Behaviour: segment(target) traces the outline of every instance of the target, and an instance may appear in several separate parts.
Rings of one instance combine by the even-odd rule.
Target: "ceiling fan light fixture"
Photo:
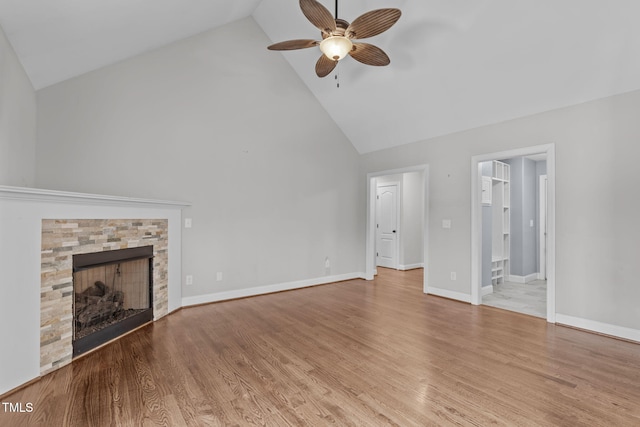
[[[344,58],[353,48],[353,44],[349,38],[342,36],[330,36],[321,41],[319,47],[325,56],[331,60],[338,61]]]
[[[335,17],[321,4],[316,0],[299,0],[300,8],[305,16],[321,33],[323,40],[319,41],[311,39],[297,39],[280,42],[268,46],[268,50],[285,51],[310,48],[318,46],[322,53],[316,63],[315,70],[318,77],[325,77],[333,71],[341,59],[348,55],[357,61],[366,65],[383,66],[390,64],[390,59],[383,50],[371,44],[359,42],[359,40],[375,36],[384,32],[393,26],[401,16],[401,10],[394,8],[385,8],[372,10],[361,15],[350,23],[338,17],[338,1],[335,0],[336,10]]]

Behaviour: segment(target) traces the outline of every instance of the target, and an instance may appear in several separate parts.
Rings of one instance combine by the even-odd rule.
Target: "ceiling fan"
[[[318,46],[323,53],[317,62],[315,69],[318,77],[325,77],[335,68],[339,60],[343,59],[347,54],[363,64],[377,66],[384,66],[390,64],[390,59],[382,49],[367,43],[353,42],[353,40],[363,39],[375,36],[387,30],[397,22],[401,15],[401,10],[393,8],[375,9],[360,16],[351,23],[338,18],[338,0],[335,1],[335,17],[323,6],[315,0],[300,0],[299,3],[303,13],[311,23],[321,31],[322,41],[307,39],[290,40],[269,45],[268,50],[295,50]]]

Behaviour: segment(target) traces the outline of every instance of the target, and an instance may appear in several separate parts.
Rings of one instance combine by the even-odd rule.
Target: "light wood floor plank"
[[[100,349],[4,398],[5,402],[33,403],[33,413],[13,414],[0,411],[0,426],[300,426],[430,426],[515,426],[640,426],[640,345],[553,325],[541,319],[484,306],[475,306],[422,294],[422,269],[403,272],[380,269],[375,282],[356,280],[292,291],[183,309]]]

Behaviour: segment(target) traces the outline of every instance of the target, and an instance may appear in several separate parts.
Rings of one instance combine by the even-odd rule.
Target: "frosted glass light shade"
[[[337,61],[343,58],[352,50],[353,44],[349,38],[342,36],[331,36],[321,41],[320,45],[320,49],[323,53],[326,56],[330,59]]]

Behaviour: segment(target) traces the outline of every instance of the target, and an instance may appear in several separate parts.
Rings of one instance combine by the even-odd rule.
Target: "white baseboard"
[[[424,268],[424,264],[422,263],[415,263],[417,264],[400,265],[398,266],[398,270],[402,270],[403,271],[421,268]]]
[[[486,286],[482,286],[481,289],[481,295],[482,297],[493,293],[493,285],[488,285]]]
[[[511,275],[508,276],[508,281],[516,283],[520,283],[525,284],[538,279],[538,273],[533,273],[525,276]]]
[[[471,295],[459,292],[428,286],[426,292],[428,294],[434,295],[464,302],[471,303]]]
[[[364,278],[364,273],[347,273],[349,274],[336,275],[284,283],[247,288],[243,289],[226,291],[182,298],[182,306],[185,307],[195,305],[253,296],[283,291],[303,288],[318,285],[354,279]]]
[[[574,327],[608,335],[638,342],[640,343],[640,330],[600,322],[556,313],[556,323]]]

